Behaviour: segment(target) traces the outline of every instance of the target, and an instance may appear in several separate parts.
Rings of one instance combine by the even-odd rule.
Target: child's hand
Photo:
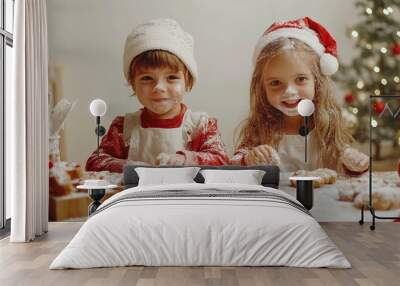
[[[181,154],[168,154],[162,153],[157,156],[156,164],[159,165],[184,165],[185,160],[185,156]]]
[[[366,155],[353,148],[348,147],[344,150],[342,155],[341,157],[341,161],[346,169],[351,172],[360,174],[368,170],[369,166],[369,157]]]
[[[185,156],[181,154],[171,154],[170,156],[169,154],[169,159],[166,164],[169,165],[184,165],[185,160]]]
[[[244,158],[246,165],[258,165],[263,164],[278,165],[280,164],[280,160],[279,156],[275,150],[275,149],[270,146],[266,144],[262,145],[260,145],[251,149],[251,150]]]

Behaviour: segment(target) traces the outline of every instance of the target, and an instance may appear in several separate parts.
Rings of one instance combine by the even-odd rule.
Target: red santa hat
[[[261,52],[265,46],[281,37],[297,39],[305,43],[313,49],[320,57],[320,66],[321,72],[325,75],[332,75],[338,70],[338,66],[336,42],[335,40],[323,26],[307,17],[292,21],[273,23],[264,33],[258,41],[253,54],[253,63],[255,64]]]

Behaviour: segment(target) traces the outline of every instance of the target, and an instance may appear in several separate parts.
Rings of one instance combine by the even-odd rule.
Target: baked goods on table
[[[49,191],[51,195],[56,196],[64,196],[69,194],[73,191],[87,191],[85,190],[79,190],[75,188],[77,185],[84,184],[84,180],[91,179],[102,179],[106,180],[111,184],[122,185],[122,174],[118,173],[112,173],[108,171],[95,172],[91,172],[83,171],[82,167],[78,163],[62,162],[55,162],[50,165],[49,172]]]
[[[61,196],[70,194],[74,189],[74,185],[79,182],[79,179],[83,176],[83,171],[80,165],[76,163],[60,162],[56,162],[52,164],[49,170],[49,191],[51,195],[57,196]]]
[[[122,186],[122,173],[115,173],[107,171],[101,171],[97,172],[91,171],[85,171],[83,176],[80,180],[80,184],[84,184],[84,180],[92,179],[105,180],[114,185]]]
[[[292,176],[311,177],[316,177],[320,178],[316,180],[313,180],[313,186],[314,188],[318,188],[325,184],[333,184],[335,183],[337,179],[337,175],[336,171],[326,168],[321,168],[314,170],[310,171],[304,170],[299,170],[293,173]],[[294,180],[290,180],[291,186],[295,187],[296,185],[296,181]]]
[[[376,210],[387,210],[396,209],[400,208],[400,193],[399,188],[381,188],[383,189],[374,190],[372,193],[372,207]],[[369,200],[369,192],[361,192],[355,197],[353,205],[357,208],[361,208],[364,204],[364,208],[368,208]]]
[[[373,189],[372,194],[372,207],[376,210],[385,211],[400,208],[400,180],[396,172],[380,172],[374,173],[374,177],[372,181],[372,185]],[[353,202],[353,206],[360,209],[363,206],[368,209],[369,205],[369,176],[363,176],[358,178],[349,178],[345,180],[341,180],[341,183],[337,185],[338,189],[338,201],[344,201]]]
[[[54,168],[50,169],[49,176],[49,193],[55,196],[61,196],[70,194],[74,189],[71,179],[69,175],[66,171],[59,168]]]
[[[62,163],[66,163],[64,164],[66,172],[70,175],[72,181],[80,178],[83,176],[83,170],[79,164],[74,162],[68,163],[70,162],[60,162]]]
[[[338,200],[340,201],[344,201],[353,202],[356,196],[361,192],[367,190],[367,192],[369,187],[368,184],[368,179],[367,175],[362,177],[354,178],[347,178],[347,176],[344,180],[337,184],[338,196]]]
[[[369,157],[363,153],[353,148],[349,148],[344,149],[342,156],[341,155],[341,160],[343,164],[346,168],[349,171],[353,173],[358,174],[362,173],[368,170],[369,164]]]

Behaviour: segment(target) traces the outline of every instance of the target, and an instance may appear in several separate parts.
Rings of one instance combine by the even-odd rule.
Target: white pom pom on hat
[[[339,66],[337,58],[332,55],[328,53],[325,53],[320,56],[320,66],[321,72],[325,75],[332,75],[337,72]]]
[[[335,40],[323,26],[307,17],[306,17],[292,21],[282,22],[275,23],[269,27],[259,39],[254,50],[253,57],[253,64],[255,65],[260,54],[264,47],[270,43],[282,37],[297,39],[305,43],[313,49],[320,57],[320,68],[322,73],[328,76],[337,72],[339,65],[337,58],[337,49]]]

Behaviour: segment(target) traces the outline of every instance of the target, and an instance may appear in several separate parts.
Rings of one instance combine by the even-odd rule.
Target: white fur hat
[[[267,29],[258,41],[253,54],[253,64],[255,65],[260,54],[264,47],[270,43],[282,37],[297,39],[305,43],[313,49],[320,57],[320,66],[321,72],[325,75],[332,75],[338,70],[337,49],[335,40],[323,26],[309,18],[305,17],[297,20],[284,22],[275,23]]]
[[[194,42],[192,36],[183,30],[177,22],[171,19],[155,19],[135,27],[127,37],[125,44],[123,59],[123,70],[126,80],[129,81],[129,70],[132,60],[141,53],[152,50],[162,50],[170,52],[178,57],[185,65],[187,67],[193,78],[194,82],[196,82],[198,78],[197,65],[194,56]]]

